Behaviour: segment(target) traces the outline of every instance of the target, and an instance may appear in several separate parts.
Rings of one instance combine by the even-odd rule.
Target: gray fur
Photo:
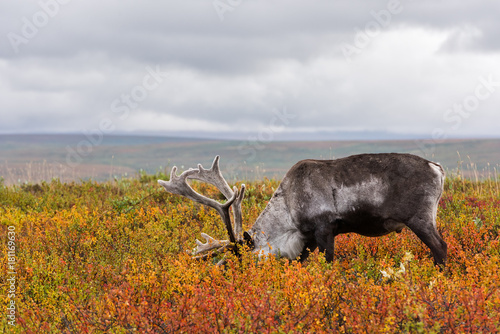
[[[250,232],[252,238],[255,245],[259,245],[255,249],[261,254],[265,254],[269,253],[283,256],[287,258],[294,259],[302,253],[304,246],[304,240],[303,235],[292,218],[289,211],[280,186],[274,194],[272,199],[268,205],[261,214]]]
[[[292,259],[300,255],[301,259],[306,258],[309,250],[318,248],[325,253],[328,261],[333,261],[334,237],[339,234],[352,232],[367,236],[381,236],[395,231],[399,232],[405,227],[411,229],[431,250],[436,264],[444,264],[447,252],[447,246],[436,230],[436,215],[438,203],[442,193],[444,180],[444,171],[440,165],[413,155],[392,153],[390,154],[362,154],[335,160],[304,160],[299,162],[289,170],[267,206],[249,232],[257,252],[277,254]]]

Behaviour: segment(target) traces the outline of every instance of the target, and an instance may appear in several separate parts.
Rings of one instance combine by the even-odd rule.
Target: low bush
[[[225,267],[216,267],[213,261],[196,261],[185,253],[194,246],[194,239],[204,232],[220,238],[227,238],[217,213],[183,198],[165,193],[152,178],[143,175],[137,180],[122,180],[106,183],[62,183],[57,181],[21,187],[0,185],[0,245],[7,251],[8,230],[15,229],[15,265],[11,267],[6,251],[1,259],[2,277],[10,277],[10,269],[15,269],[15,297],[11,298],[5,292],[0,301],[0,331],[16,333],[171,333],[175,332],[274,333],[312,332],[367,333],[491,333],[500,331],[500,197],[497,181],[473,182],[459,178],[447,179],[438,212],[438,227],[448,245],[447,269],[441,271],[433,265],[428,248],[409,230],[379,238],[368,238],[353,234],[336,237],[336,254],[333,263],[327,263],[322,254],[315,252],[303,263],[272,258],[257,261],[252,252],[245,252],[240,260],[230,256]],[[248,192],[243,204],[244,227],[249,228],[280,183],[274,180],[247,183]],[[213,187],[194,182],[195,189],[214,198],[221,198]],[[6,310],[11,300],[15,300],[15,326],[10,325]],[[2,279],[2,291],[7,291],[9,283]]]

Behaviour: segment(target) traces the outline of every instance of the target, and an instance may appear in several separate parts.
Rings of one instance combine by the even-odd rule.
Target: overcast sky
[[[45,0],[35,1],[1,0],[0,8],[0,133],[91,133],[97,131],[107,134],[144,133],[167,135],[192,134],[218,136],[253,133],[267,139],[283,135],[314,138],[319,133],[334,138],[353,133],[361,138],[432,137],[437,138],[499,136],[500,118],[500,2],[463,0],[376,1],[232,0],[136,0]]]

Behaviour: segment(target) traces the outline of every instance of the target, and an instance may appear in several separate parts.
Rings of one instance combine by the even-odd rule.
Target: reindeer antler
[[[201,236],[207,241],[206,243],[202,243],[202,242],[196,239],[196,242],[197,246],[195,251],[193,251],[193,255],[196,255],[202,252],[203,252],[216,248],[220,247],[223,248],[227,247],[229,245],[229,241],[227,240],[217,240],[208,235],[204,233],[201,233]]]
[[[210,169],[204,169],[202,165],[198,163],[198,173],[194,173],[188,176],[189,179],[195,179],[212,184],[228,199],[232,198],[237,189],[235,186],[232,190],[220,172],[219,164],[220,156],[216,156]],[[233,230],[236,240],[242,240],[242,218],[241,203],[244,197],[245,191],[245,184],[242,184],[239,194],[233,204],[234,230]]]
[[[179,176],[176,175],[177,167],[173,166],[169,181],[157,180],[168,192],[186,197],[194,201],[213,208],[218,211],[226,227],[230,240],[217,240],[202,232],[202,236],[207,242],[204,244],[196,239],[197,246],[192,255],[218,248],[217,253],[229,248],[237,242],[241,240],[242,223],[241,204],[244,197],[245,185],[243,184],[240,192],[235,186],[232,190],[221,174],[219,166],[219,156],[216,156],[210,169],[204,169],[200,163],[197,169],[190,169],[185,171]],[[212,199],[206,197],[194,191],[187,182],[187,179],[196,179],[213,185],[226,197],[227,202],[222,204]],[[233,213],[235,221],[235,225],[233,230],[230,217],[229,209],[233,204],[237,204],[233,207]],[[206,258],[210,255],[197,256],[197,258]]]

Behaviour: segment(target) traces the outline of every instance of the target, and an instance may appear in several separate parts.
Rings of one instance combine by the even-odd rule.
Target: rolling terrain
[[[246,180],[259,179],[264,177],[280,179],[295,162],[305,158],[324,159],[338,158],[354,154],[388,152],[412,153],[441,163],[449,173],[456,173],[458,167],[467,177],[478,178],[497,174],[500,170],[500,139],[483,139],[479,140],[465,139],[448,140],[439,142],[411,140],[381,141],[272,141],[247,140],[243,141],[229,140],[208,140],[164,137],[124,136],[86,137],[82,135],[0,135],[0,176],[5,184],[34,183],[57,178],[64,182],[90,179],[100,181],[133,176],[141,172],[152,173],[164,172],[169,173],[172,166],[177,165],[181,170],[197,166],[198,162],[208,167],[216,155],[221,155],[221,167],[225,176],[233,180]]]

